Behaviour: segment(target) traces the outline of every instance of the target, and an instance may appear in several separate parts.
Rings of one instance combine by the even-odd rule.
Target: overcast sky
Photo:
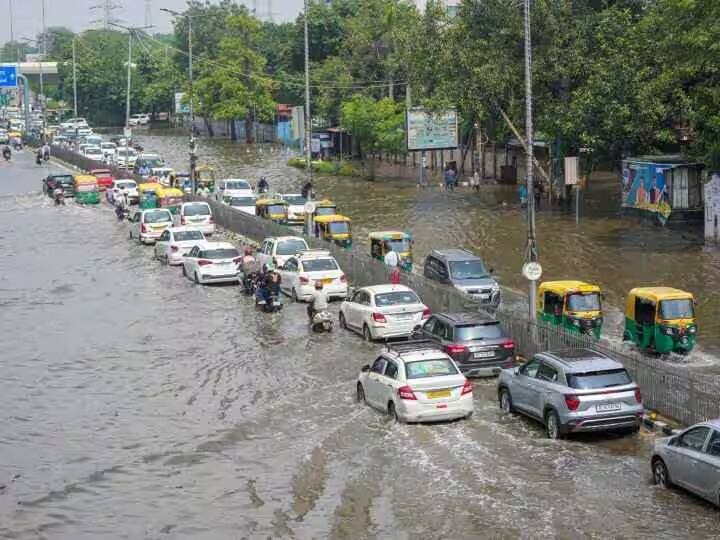
[[[93,20],[102,19],[103,9],[91,9],[92,6],[105,4],[105,0],[45,0],[46,8],[46,26],[65,26],[76,32],[92,27],[100,27],[99,23],[92,24]],[[34,37],[41,32],[42,26],[41,17],[43,0],[0,0],[0,44],[10,40],[9,5],[13,6],[14,33],[17,40],[19,36]],[[139,26],[145,23],[145,0],[112,0],[112,4],[122,6],[112,12],[120,20],[120,24]],[[261,16],[268,12],[268,2],[272,7],[274,20],[293,20],[303,5],[303,0],[257,0],[258,11]],[[152,23],[158,32],[167,32],[171,30],[171,19],[169,15],[160,11],[162,7],[182,11],[186,5],[186,0],[152,0]],[[237,1],[253,9],[254,0]]]

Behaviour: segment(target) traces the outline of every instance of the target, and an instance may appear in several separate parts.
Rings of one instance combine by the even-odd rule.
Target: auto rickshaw
[[[159,200],[158,192],[163,191],[163,186],[158,183],[142,183],[138,185],[139,204],[138,204],[140,209],[146,209],[157,208]]]
[[[576,280],[565,280],[563,281],[553,281],[541,283],[538,290],[537,304],[538,320],[561,327],[567,331],[590,335],[599,340],[603,320],[601,302],[601,290],[599,286]]]
[[[316,234],[319,238],[343,247],[348,248],[352,246],[351,219],[345,216],[337,214],[333,215],[322,215],[315,218]]]
[[[288,209],[289,205],[285,200],[274,198],[261,198],[256,201],[256,215],[263,218],[282,224],[287,224],[288,218]]]
[[[672,352],[689,353],[696,343],[697,326],[694,311],[695,300],[691,293],[668,287],[641,287],[630,290],[626,302],[624,340],[633,342],[642,348],[663,354]]]
[[[313,201],[315,205],[315,210],[312,215],[313,219],[318,216],[333,215],[337,215],[337,205],[329,199],[324,199],[317,201]]]
[[[172,214],[176,214],[180,205],[184,202],[184,194],[182,190],[175,188],[165,187],[156,191],[156,193],[158,200],[158,207],[163,208],[167,208]]]
[[[398,254],[400,262],[399,267],[407,272],[411,272],[413,263],[412,246],[413,242],[410,234],[399,231],[378,231],[369,233],[370,254],[374,258],[382,261],[388,252],[394,251]]]
[[[81,204],[98,204],[100,201],[100,196],[96,177],[91,175],[78,175],[74,177],[74,182],[75,200]]]
[[[216,181],[215,174],[215,170],[211,167],[207,165],[201,165],[195,169],[197,192],[202,192],[207,191],[209,194],[214,193]]]

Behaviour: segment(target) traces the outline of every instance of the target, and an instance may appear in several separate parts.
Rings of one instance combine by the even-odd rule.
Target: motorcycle
[[[327,311],[323,310],[315,313],[311,321],[311,327],[314,332],[331,332],[333,328],[334,323],[331,314]]]
[[[120,206],[116,206],[115,208],[115,212],[117,217],[119,221],[122,221],[126,219],[129,214],[129,212],[124,208]]]
[[[271,293],[265,288],[257,289],[256,294],[256,307],[267,313],[273,313],[281,310],[283,306],[278,293]]]
[[[61,191],[59,192],[54,194],[54,200],[55,206],[64,205],[65,205],[64,197],[64,193]]]
[[[37,154],[36,157],[36,164],[38,165],[42,165],[42,158],[41,154]]]
[[[257,281],[259,276],[258,272],[251,272],[244,276],[242,280],[242,284],[244,293],[249,296],[253,295],[256,291],[257,287]]]
[[[3,156],[6,161],[10,161],[11,157],[11,151],[9,147],[5,147],[3,150]]]

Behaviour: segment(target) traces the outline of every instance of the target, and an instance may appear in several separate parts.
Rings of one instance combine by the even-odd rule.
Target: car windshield
[[[85,152],[87,153],[85,154],[96,154],[101,153],[101,149],[99,148],[87,148]]]
[[[67,176],[57,176],[52,178],[53,181],[58,182],[64,184],[73,184],[73,177],[69,175]]]
[[[230,201],[230,206],[243,206],[241,207],[250,206],[254,206],[256,199],[252,197],[233,197]]]
[[[399,254],[402,253],[408,253],[410,250],[410,241],[403,239],[398,240],[385,240],[386,251],[394,251]]]
[[[268,208],[268,213],[273,214],[282,214],[286,213],[286,209],[285,205],[276,204],[274,205],[269,205]]]
[[[293,239],[291,240],[285,240],[278,243],[276,250],[276,255],[293,255],[301,251],[309,249],[305,241],[301,239]]]
[[[576,311],[580,312],[585,311],[598,311],[601,309],[600,304],[600,295],[597,293],[572,293],[567,298],[567,306],[569,311]]]
[[[151,157],[147,156],[143,156],[142,160],[144,165],[150,168],[162,167],[164,164],[161,158],[154,156]]]
[[[113,143],[104,143],[100,146],[104,149],[115,149],[116,147],[117,146]]]
[[[300,206],[305,205],[306,201],[307,200],[300,195],[283,195],[282,198],[291,205],[293,205]]]
[[[488,324],[466,325],[457,326],[455,329],[455,341],[471,341],[476,340],[499,339],[505,337],[498,321]]]
[[[234,248],[217,248],[219,249],[204,250],[200,252],[199,256],[200,258],[217,260],[218,259],[231,259],[239,256],[238,250]]]
[[[304,260],[302,263],[304,271],[307,272],[325,271],[338,270],[337,262],[333,259],[328,258],[326,259],[314,259]]]
[[[334,215],[336,212],[336,208],[334,207],[317,207],[316,212],[315,212],[317,216],[330,215]]]
[[[211,213],[209,206],[206,204],[201,203],[199,204],[194,204],[186,205],[183,210],[183,215],[187,216],[210,215]]]
[[[469,260],[467,261],[449,262],[450,272],[453,278],[461,280],[464,279],[479,279],[488,277],[488,274],[481,260]]]
[[[677,299],[673,300],[664,300],[660,302],[660,317],[665,320],[686,319],[694,318],[694,313],[693,304],[691,299]]]
[[[200,231],[194,230],[190,230],[188,231],[178,231],[174,232],[174,237],[175,241],[183,241],[200,240],[205,239],[203,235]]]
[[[134,181],[130,181],[128,182],[121,182],[117,184],[117,187],[121,189],[133,189],[137,187],[137,185]]]
[[[442,358],[438,359],[430,359],[406,363],[406,371],[407,379],[417,379],[441,376],[456,375],[458,372],[451,360]]]
[[[341,221],[337,221],[328,223],[328,228],[331,234],[346,234],[350,232],[350,226],[349,222]]]
[[[568,386],[577,389],[601,389],[630,384],[632,381],[629,375],[624,368],[608,370],[582,373],[573,373],[567,374]]]
[[[143,223],[158,223],[171,222],[172,218],[169,211],[152,211],[144,213]]]
[[[250,190],[251,188],[248,182],[239,180],[241,181],[225,181],[225,189],[230,190]]]
[[[399,305],[417,304],[421,302],[415,293],[411,291],[394,291],[392,292],[376,294],[375,297],[375,305],[378,307],[385,307]]]

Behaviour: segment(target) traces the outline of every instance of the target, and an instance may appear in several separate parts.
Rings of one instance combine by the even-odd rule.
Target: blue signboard
[[[9,88],[15,88],[17,85],[17,66],[0,66],[0,87]]]

